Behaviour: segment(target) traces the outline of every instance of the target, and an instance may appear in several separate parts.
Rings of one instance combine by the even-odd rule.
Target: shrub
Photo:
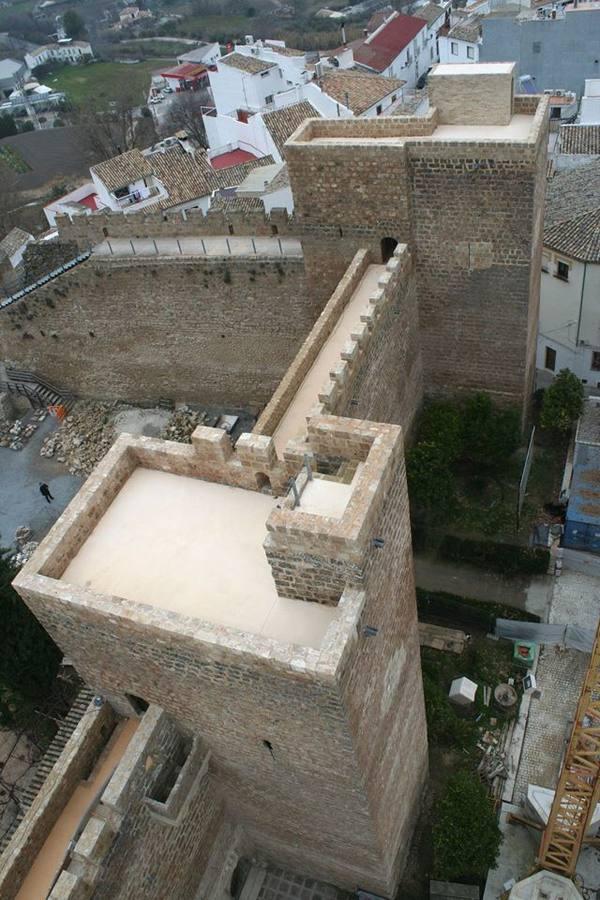
[[[434,864],[435,877],[449,881],[468,880],[475,882],[482,880],[489,869],[495,865],[502,839],[492,801],[485,788],[474,775],[466,771],[459,771],[449,779],[444,795],[438,807],[437,816],[433,828]]]
[[[454,499],[455,494],[454,477],[444,453],[442,449],[433,443],[420,442],[407,453],[407,477],[409,494],[411,505],[430,514],[443,515],[450,507]]]
[[[561,432],[568,432],[583,411],[584,395],[583,386],[577,376],[567,369],[562,369],[551,385],[545,392],[543,398],[540,419],[541,426],[545,429],[551,429]]]
[[[525,575],[544,574],[548,571],[549,559],[549,551],[545,549],[513,545],[488,541],[480,541],[448,535],[440,543],[439,552],[443,558],[456,562],[467,563],[509,576],[514,575]]]
[[[463,448],[463,430],[459,408],[453,403],[441,401],[436,401],[428,404],[423,411],[419,427],[419,437],[421,441],[437,445],[443,450],[449,463],[453,463],[462,456]]]
[[[463,427],[464,457],[478,467],[485,470],[498,469],[506,463],[519,446],[521,435],[519,412],[513,409],[496,409],[488,394],[477,393],[467,399],[464,406]]]
[[[535,614],[514,607],[461,596],[445,592],[432,592],[417,587],[416,592],[419,617],[425,619],[429,617],[439,617],[451,621],[455,626],[464,627],[476,627],[489,631],[493,630],[496,618],[502,618],[533,622],[540,622],[540,617]]]
[[[478,736],[477,727],[473,721],[461,718],[457,715],[448,698],[446,691],[431,675],[423,670],[423,683],[428,733],[429,740],[433,744],[468,750],[475,746]]]

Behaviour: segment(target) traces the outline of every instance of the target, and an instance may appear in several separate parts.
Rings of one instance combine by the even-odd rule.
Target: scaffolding
[[[539,867],[567,877],[574,876],[578,856],[593,814],[600,797],[600,623],[597,631],[568,746],[548,822],[542,838],[538,861]]]

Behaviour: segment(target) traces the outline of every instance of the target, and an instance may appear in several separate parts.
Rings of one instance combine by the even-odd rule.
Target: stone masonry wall
[[[180,735],[175,723],[158,707],[149,707],[74,849],[69,870],[63,877],[73,891],[79,889],[83,895],[99,900],[123,900],[140,895],[149,900],[162,900],[167,896],[173,900],[190,900],[210,863],[217,870],[225,864],[226,848],[219,847],[220,860],[213,857],[213,848],[224,822],[224,811],[214,785],[208,774],[204,774],[192,785],[181,817],[174,823],[157,820],[144,800],[152,791],[161,773],[161,767],[172,759]],[[81,883],[73,886],[73,877]]]
[[[109,704],[97,708],[92,706],[80,721],[33,803],[29,809],[0,859],[0,896],[5,900],[12,900],[16,895],[33,862],[75,788],[88,774],[105,744],[114,724],[114,716]]]
[[[513,100],[513,74],[515,65],[511,72],[488,74],[479,72],[475,78],[468,74],[441,75],[437,73],[438,66],[434,66],[428,80],[430,104],[437,109],[439,124],[489,125],[507,125],[511,120]]]
[[[302,259],[162,257],[147,259],[98,257],[81,264],[0,312],[0,358],[37,373],[60,387],[84,398],[108,398],[153,403],[162,398],[234,405],[261,406],[268,400],[319,312],[308,297]]]

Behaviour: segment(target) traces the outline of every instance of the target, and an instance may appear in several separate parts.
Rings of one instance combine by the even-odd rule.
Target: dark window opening
[[[382,105],[380,104],[379,103],[376,107],[376,113],[378,116],[381,115],[382,111]]]
[[[103,235],[105,238],[109,236],[108,235],[109,233],[107,228],[105,227],[102,228]]]
[[[125,694],[126,698],[132,707],[136,715],[141,715],[147,711],[149,707],[149,703],[142,698],[135,695],[129,694]]]
[[[398,242],[395,238],[389,237],[384,237],[381,241],[381,254],[382,262],[385,264],[391,259],[398,244]]]
[[[552,348],[546,346],[545,353],[545,368],[555,372],[556,362],[556,351]]]
[[[233,225],[229,224],[228,226],[229,234],[232,235],[234,234],[234,230]]]
[[[265,473],[256,473],[256,479],[257,487],[260,492],[267,493],[272,493],[272,487],[270,479]]]
[[[561,117],[561,107],[553,106],[550,110],[550,118],[553,119],[560,119]]]
[[[162,767],[158,779],[149,795],[151,799],[164,804],[168,801],[170,795],[175,785],[183,767],[190,753],[192,743],[191,739],[181,737],[172,755]]]
[[[272,224],[271,227],[271,231],[272,235],[277,235],[278,233],[278,226],[274,224]]]
[[[556,277],[564,281],[569,281],[569,265],[563,262],[558,261],[557,266]]]
[[[591,367],[593,371],[600,371],[600,352],[596,351],[592,351],[592,358]]]

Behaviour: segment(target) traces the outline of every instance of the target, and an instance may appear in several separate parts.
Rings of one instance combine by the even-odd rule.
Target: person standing
[[[46,500],[49,504],[54,498],[50,491],[49,485],[43,482],[39,483],[39,491]]]

